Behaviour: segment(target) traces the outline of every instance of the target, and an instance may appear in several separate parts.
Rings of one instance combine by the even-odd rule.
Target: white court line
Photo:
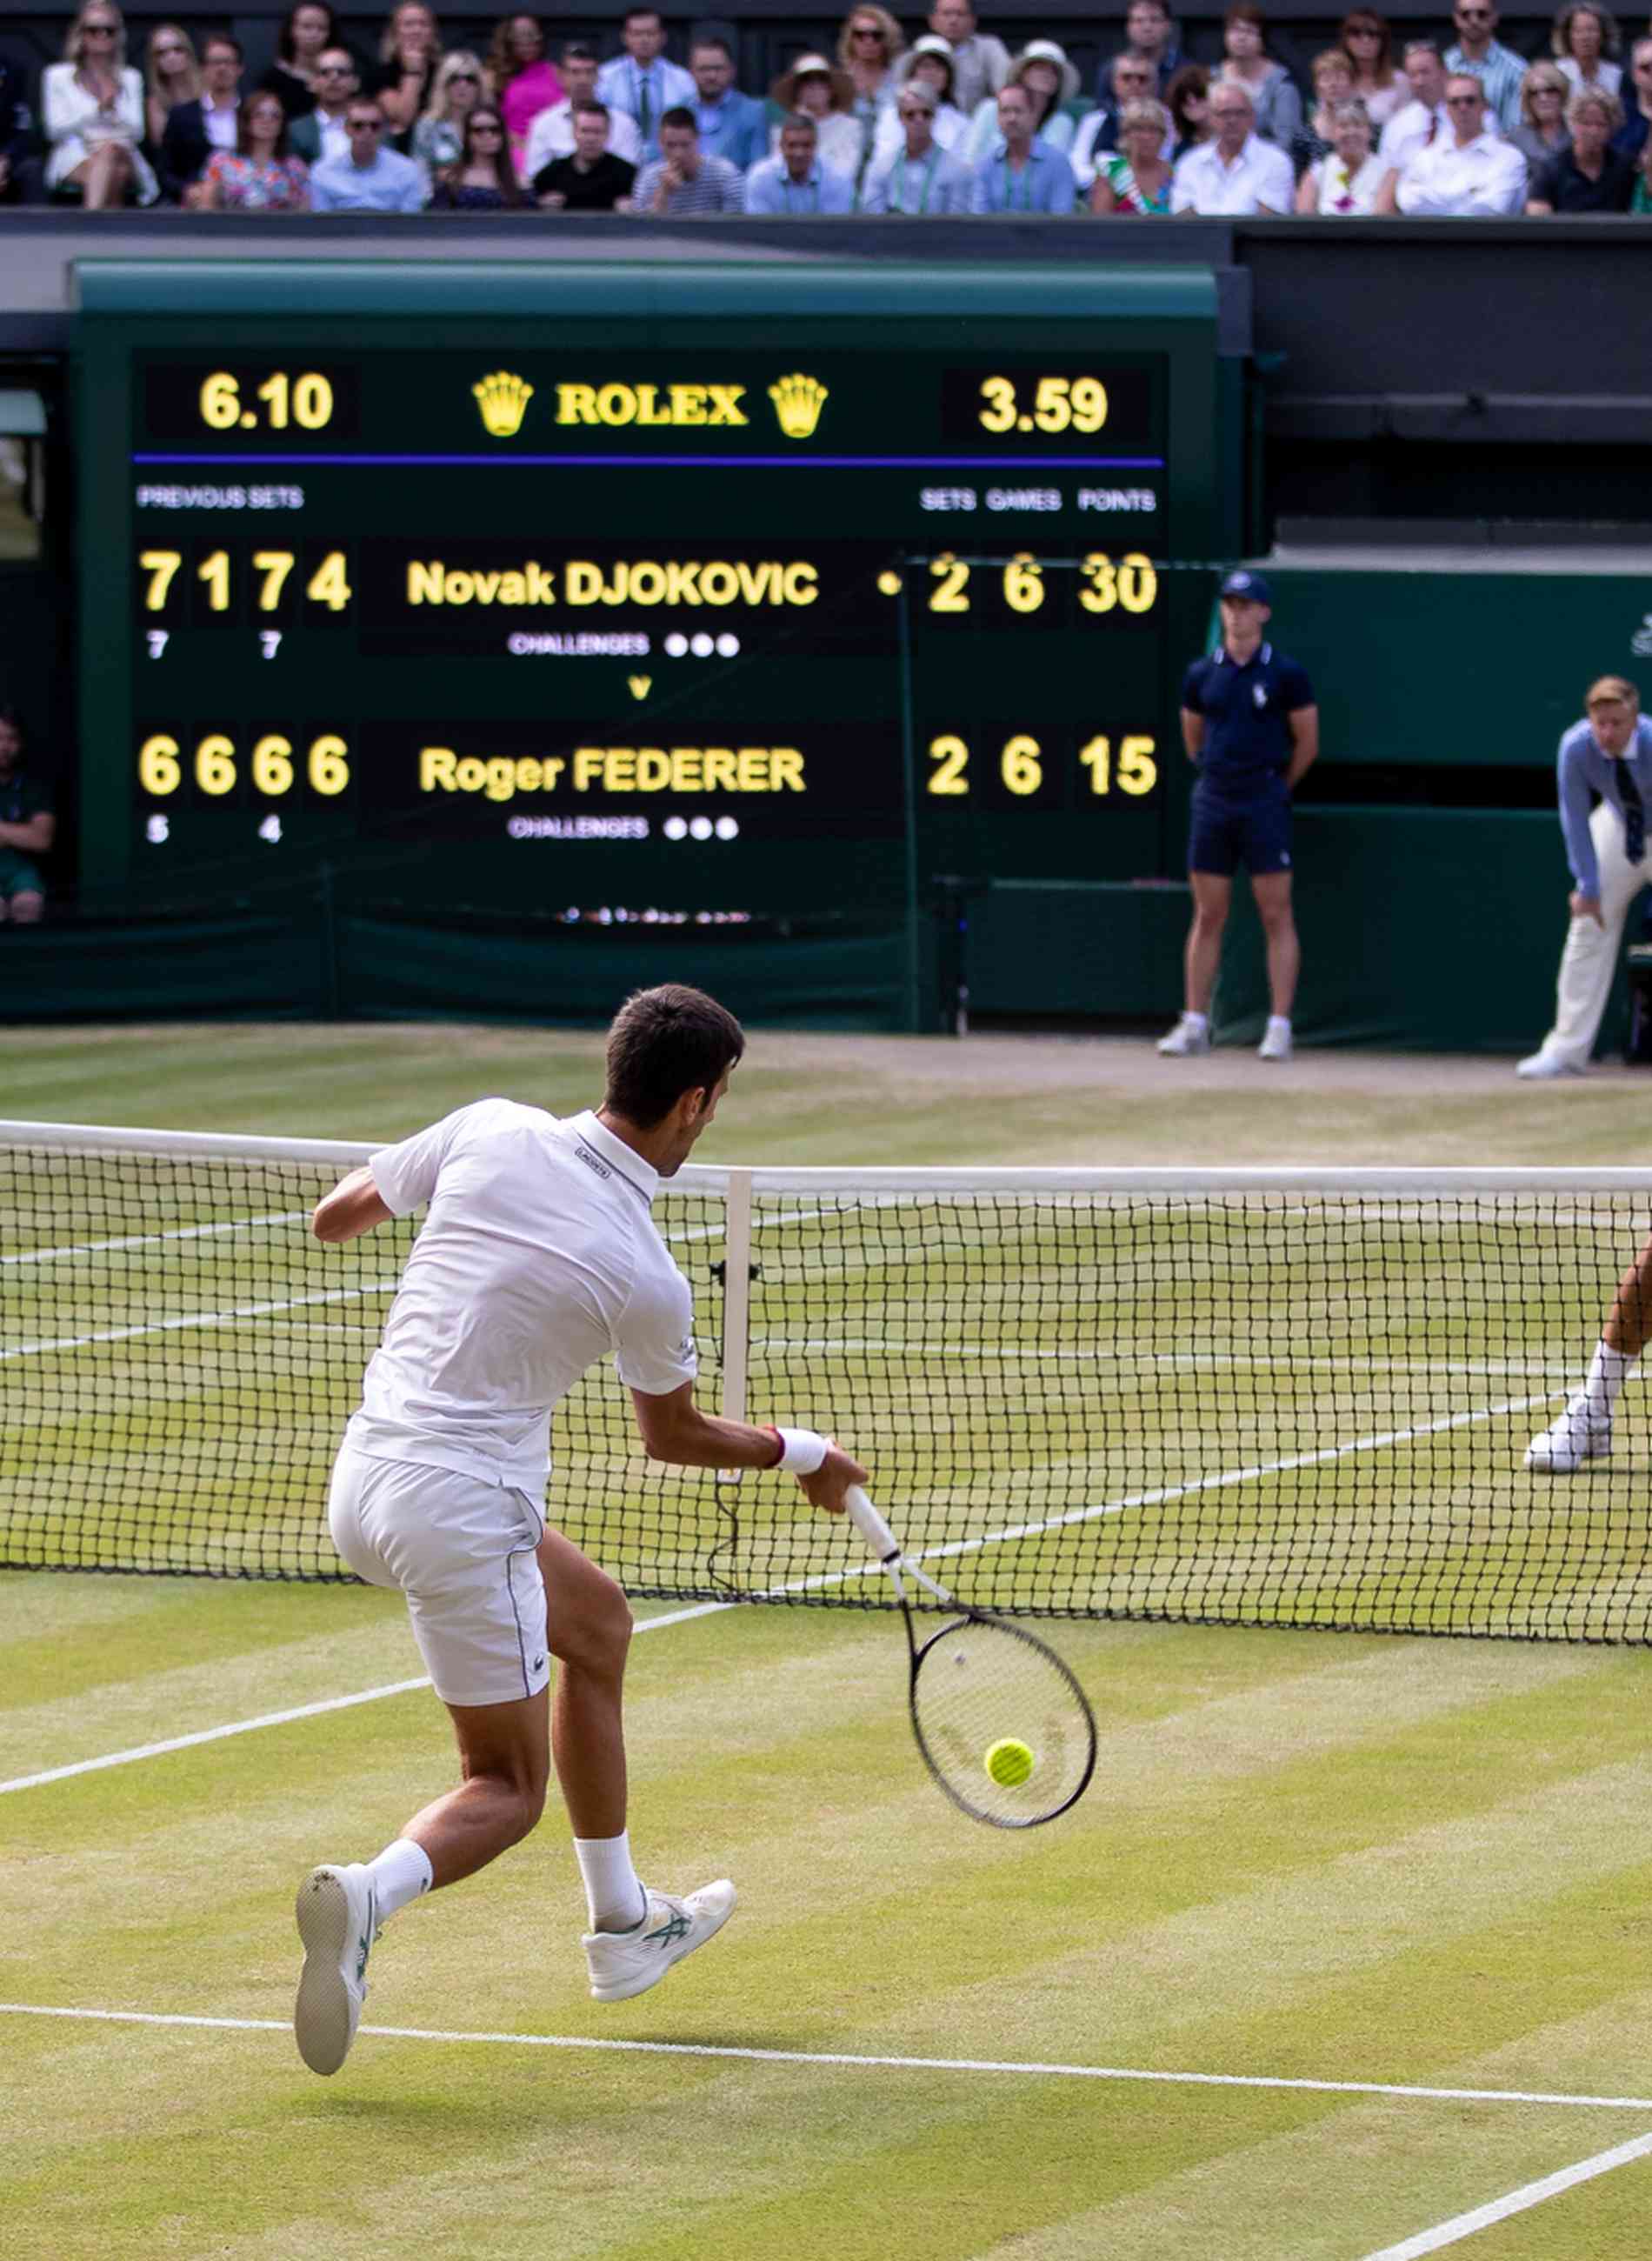
[[[308,1222],[309,1210],[266,1214],[187,1228],[179,1228],[0,1256],[0,1267],[31,1265],[103,1253],[121,1252],[168,1243],[219,1236],[254,1227]]]
[[[400,1282],[393,1280],[328,1291],[320,1291],[289,1299],[229,1307],[225,1310],[175,1316],[161,1321],[98,1331],[78,1336],[21,1344],[0,1350],[0,1361],[130,1339],[171,1331],[212,1329],[243,1319],[269,1316],[300,1308],[340,1303],[375,1295],[393,1293]]]
[[[431,1683],[426,1676],[310,1704],[61,1766],[0,1783],[0,1796],[259,1730],[317,1716],[426,1688]],[[638,1621],[633,1630],[640,1633],[735,1606],[731,1604],[708,1603]]]
[[[1617,2167],[1652,2154],[1652,2132],[1510,2192],[1505,2196],[1451,2219],[1367,2257],[1365,2261],[1416,2261]]]
[[[401,2028],[363,2023],[361,2035],[435,2042],[604,2053],[679,2056],[801,2065],[1005,2075],[1129,2084],[1224,2088],[1647,2113],[1652,2100],[1559,2092],[1529,2092],[1103,2066],[1038,2061],[959,2059],[582,2036]],[[291,2034],[291,2021],[0,2003],[0,2014],[173,2028]],[[1652,2149],[1652,2135],[1624,2151]],[[1602,2171],[1601,2162],[1590,2162],[1587,2171]],[[1615,2164],[1620,2154],[1609,2153],[1603,2159]],[[1581,2179],[1582,2170],[1566,2171]]]
[[[1061,1515],[913,1551],[909,1561],[939,1561],[1114,1515],[1256,1480],[1268,1475],[1318,1464],[1548,1403],[1551,1394],[1467,1411],[1411,1429],[1384,1432],[1311,1454],[1294,1455],[1067,1511]],[[421,1680],[400,1683],[251,1719],[0,1783],[0,1795],[123,1763],[404,1692],[428,1683]],[[704,1602],[638,1623],[638,1633],[880,1575],[882,1565],[870,1561],[791,1581],[736,1600]]]

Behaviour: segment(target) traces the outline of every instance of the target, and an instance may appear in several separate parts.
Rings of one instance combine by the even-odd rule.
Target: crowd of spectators
[[[685,66],[667,55],[667,25],[653,7],[631,8],[612,57],[576,39],[551,52],[537,17],[515,13],[497,25],[485,54],[447,44],[426,0],[399,0],[370,58],[352,48],[327,0],[297,0],[282,25],[273,62],[251,85],[236,38],[158,24],[136,58],[115,0],[85,0],[37,90],[0,58],[0,205],[45,199],[97,211],[133,205],[213,211],[633,211],[657,215],[1025,212],[1170,215],[1487,215],[1652,212],[1652,36],[1624,43],[1605,7],[1570,0],[1555,18],[1547,56],[1529,60],[1502,42],[1496,0],[1453,0],[1450,34],[1397,42],[1383,16],[1360,6],[1300,74],[1273,54],[1258,0],[1230,0],[1217,61],[1189,60],[1163,0],[1130,0],[1122,46],[1089,88],[1057,40],[1034,36],[1015,52],[978,25],[969,0],[937,0],[916,40],[878,4],[851,8],[833,52],[803,54],[763,93],[738,86],[735,53],[714,28],[691,33]]]

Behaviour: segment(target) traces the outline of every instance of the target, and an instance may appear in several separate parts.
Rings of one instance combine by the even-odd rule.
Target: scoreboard
[[[1233,490],[1209,272],[1181,269],[423,263],[385,269],[289,262],[81,267],[82,881],[91,901],[177,903],[320,866],[422,900],[691,919],[909,906],[938,872],[1129,879],[1176,871],[1182,850],[1176,685],[1204,627],[1210,584],[1167,568],[1226,546]]]

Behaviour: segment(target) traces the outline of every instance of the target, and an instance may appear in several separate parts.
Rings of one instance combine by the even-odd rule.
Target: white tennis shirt
[[[397,1217],[430,1204],[363,1382],[363,1404],[347,1426],[347,1443],[369,1457],[442,1466],[522,1491],[543,1506],[553,1409],[592,1365],[613,1352],[622,1382],[651,1396],[671,1392],[696,1375],[690,1288],[664,1244],[650,1212],[658,1174],[589,1111],[567,1120],[500,1098],[466,1106],[368,1162],[382,1200]]]

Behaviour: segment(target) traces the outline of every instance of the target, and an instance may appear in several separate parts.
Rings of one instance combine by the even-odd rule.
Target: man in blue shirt
[[[1575,885],[1569,900],[1571,920],[1560,965],[1555,1021],[1537,1052],[1518,1063],[1521,1077],[1548,1078],[1582,1073],[1589,1061],[1612,985],[1621,936],[1629,908],[1652,872],[1646,865],[1646,812],[1652,804],[1652,725],[1641,716],[1638,691],[1626,678],[1599,678],[1586,694],[1584,717],[1564,732],[1558,745],[1557,783],[1562,831]],[[1598,795],[1598,805],[1590,813],[1590,794]]]
[[[1024,88],[1017,84],[1005,86],[997,97],[999,139],[975,170],[971,208],[977,214],[1009,212],[1073,212],[1076,196],[1075,180],[1066,155],[1034,136],[1031,98]]]
[[[690,74],[664,56],[665,31],[658,11],[640,5],[627,11],[621,30],[625,53],[604,64],[597,75],[596,96],[607,106],[625,111],[636,121],[645,155],[651,159],[661,155],[658,131],[666,110],[693,105],[696,97],[695,83]]]
[[[780,131],[779,154],[754,165],[747,176],[745,205],[748,213],[805,215],[851,213],[854,205],[853,185],[846,176],[825,168],[818,157],[818,132],[815,118],[800,111],[786,118]]]
[[[356,211],[417,212],[423,208],[428,191],[425,172],[415,162],[384,147],[385,120],[377,105],[365,97],[352,97],[345,119],[349,148],[344,156],[325,159],[310,172],[311,207],[313,212]]]
[[[1240,569],[1225,576],[1219,591],[1222,638],[1214,654],[1190,664],[1184,680],[1180,719],[1185,750],[1200,769],[1193,797],[1189,865],[1195,911],[1185,951],[1185,1009],[1176,1026],[1157,1046],[1160,1053],[1182,1058],[1210,1050],[1209,1013],[1237,864],[1245,863],[1265,934],[1271,1010],[1258,1056],[1268,1061],[1289,1060],[1291,1051],[1291,1011],[1301,956],[1291,907],[1290,794],[1318,753],[1318,715],[1313,691],[1304,669],[1262,638],[1271,614],[1271,592],[1261,575]]]
[[[693,39],[688,63],[697,92],[694,110],[702,153],[725,159],[743,173],[767,154],[767,124],[764,104],[738,91],[734,86],[735,65],[732,52],[723,39],[707,32]]]

